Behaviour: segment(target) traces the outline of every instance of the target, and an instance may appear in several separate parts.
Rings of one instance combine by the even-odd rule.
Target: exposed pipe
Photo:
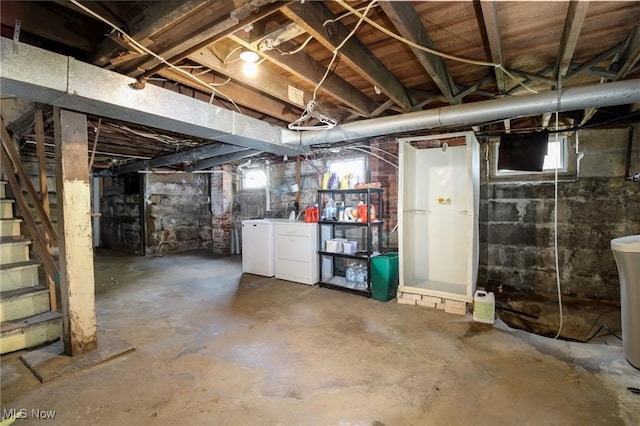
[[[484,101],[450,106],[379,118],[369,119],[341,125],[329,130],[309,132],[299,132],[283,131],[283,144],[299,144],[304,146],[345,141],[362,138],[451,126],[472,125],[485,122],[541,114],[549,112],[559,112],[636,103],[640,102],[640,78],[595,85],[565,89],[559,94],[555,91],[530,95]]]

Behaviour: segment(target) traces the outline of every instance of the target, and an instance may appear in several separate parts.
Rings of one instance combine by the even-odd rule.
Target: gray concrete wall
[[[579,132],[578,149],[584,156],[579,164],[579,177],[558,182],[558,241],[560,280],[563,294],[611,300],[619,300],[619,280],[617,270],[610,247],[610,239],[640,233],[640,184],[624,181],[624,170],[629,129],[623,128],[610,130],[584,130]],[[479,285],[493,278],[522,291],[540,294],[552,294],[556,292],[554,241],[554,182],[520,182],[513,180],[487,180],[486,164],[483,164],[480,221],[480,264]],[[640,128],[635,127],[632,171],[640,171]]]

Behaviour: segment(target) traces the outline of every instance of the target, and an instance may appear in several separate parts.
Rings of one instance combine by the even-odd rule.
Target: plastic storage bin
[[[393,252],[373,257],[371,261],[371,273],[372,299],[385,302],[395,298],[399,280],[398,269],[398,252]]]

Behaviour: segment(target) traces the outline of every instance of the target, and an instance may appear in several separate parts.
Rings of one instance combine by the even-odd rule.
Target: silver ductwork
[[[0,41],[0,88],[3,96],[10,96],[27,99],[67,109],[125,121],[205,139],[218,141],[260,151],[293,155],[300,150],[281,144],[281,129],[266,122],[149,84],[142,90],[137,90],[129,86],[135,79],[58,54],[2,37]]]
[[[484,101],[438,108],[379,118],[363,120],[338,126],[330,130],[311,132],[299,132],[283,131],[283,142],[287,144],[298,144],[304,146],[327,143],[332,143],[377,136],[439,128],[450,126],[472,126],[480,123],[553,112],[559,112],[636,103],[640,102],[640,79],[636,79],[588,86],[564,89],[560,93],[556,91],[530,95]]]

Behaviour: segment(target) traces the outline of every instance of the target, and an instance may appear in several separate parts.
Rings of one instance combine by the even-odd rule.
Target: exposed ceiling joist
[[[411,3],[407,2],[382,1],[380,5],[387,16],[401,35],[405,38],[419,45],[427,47],[435,50],[436,47]],[[426,52],[416,48],[410,47],[416,57],[444,95],[449,103],[453,104],[461,102],[454,96],[458,89],[443,60],[438,56]]]
[[[206,26],[198,28],[193,28],[191,32],[178,40],[174,40],[171,45],[158,52],[153,52],[163,58],[169,58],[168,62],[175,62],[177,57],[186,57],[190,49],[201,48],[205,45],[210,43],[232,31],[239,29],[246,24],[243,20],[252,16],[257,9],[265,8],[268,13],[272,13],[281,8],[287,2],[275,3],[271,0],[254,0],[244,4],[225,16],[222,16],[209,22]],[[136,76],[140,74],[142,70],[148,70],[159,65],[161,61],[151,57],[122,69],[121,72],[129,75]],[[251,17],[251,22],[255,19]]]
[[[186,0],[182,2],[153,2],[144,12],[137,15],[128,23],[129,35],[134,39],[144,45],[149,44],[149,38],[166,28],[173,23],[200,9],[203,6],[207,4],[210,0]],[[91,62],[99,66],[105,66],[113,59],[124,52],[124,49],[108,37],[96,48],[91,58]]]
[[[209,140],[216,140],[249,148],[281,154],[296,154],[299,150],[281,145],[282,129],[242,114],[212,105],[148,84],[143,91],[130,88],[133,79],[73,59],[24,44],[19,42],[19,55],[14,50],[14,41],[3,37],[0,41],[0,59],[3,65],[0,80],[4,96],[14,96],[82,112],[103,116]]]
[[[120,166],[113,167],[102,171],[97,174],[100,176],[116,176],[133,172],[172,165],[180,163],[193,163],[205,159],[231,154],[240,151],[246,150],[246,148],[232,145],[228,145],[217,143],[211,144],[185,151],[162,156],[149,160],[139,161]]]
[[[340,49],[341,59],[364,78],[377,87],[405,111],[409,111],[413,109],[405,87],[402,83],[378,58],[374,56],[368,48],[355,37],[350,37]],[[328,20],[335,20],[335,15],[321,2],[307,2],[303,4],[294,3],[282,9],[284,13],[328,49],[333,52],[352,32],[339,20],[331,23],[326,26],[323,24]]]
[[[608,81],[617,81],[625,78],[629,70],[631,70],[640,59],[640,25],[636,23],[621,49],[614,57],[611,63],[610,70],[618,73],[612,78],[604,77],[601,79],[601,83]],[[584,111],[583,119],[580,124],[583,125],[587,123],[593,116],[596,112],[598,108],[589,108]]]
[[[492,0],[480,2],[486,34],[489,44],[489,48],[491,55],[493,64],[499,64],[505,67],[500,29],[498,18],[496,1]],[[505,75],[501,70],[494,68],[495,75],[498,91],[500,94],[504,95],[506,91],[507,87]]]
[[[570,70],[565,77],[565,81],[569,79],[573,78],[577,76],[581,73],[587,71],[587,72],[598,64],[604,61],[614,55],[618,53],[623,46],[619,44],[598,55],[578,66]]]
[[[554,75],[555,79],[562,78],[567,74],[576,48],[579,36],[586,18],[589,0],[571,0],[569,4],[562,35],[554,71]]]
[[[292,55],[282,55],[278,52],[274,51],[265,51],[260,53],[263,57],[289,72],[305,80],[313,85],[317,84],[322,78],[326,70],[323,66],[306,53],[302,51]],[[334,97],[350,107],[364,117],[369,117],[372,111],[377,108],[376,103],[341,78],[334,74],[330,74],[319,89],[320,90]],[[237,34],[233,34],[228,37],[250,50],[253,46],[252,43],[244,39]],[[307,102],[311,99],[304,99]]]
[[[238,105],[242,105],[264,114],[268,114],[285,122],[291,122],[298,118],[299,114],[294,113],[292,109],[286,104],[270,97],[258,95],[253,91],[247,88],[229,81],[226,85],[216,87],[221,92],[213,94],[224,100],[231,99]],[[185,76],[171,69],[165,69],[158,74],[164,77],[171,81],[175,81],[204,92],[211,94],[214,90],[209,86],[204,86]],[[212,83],[211,78],[205,75],[200,75],[199,79]]]
[[[306,106],[305,101],[311,99],[312,95],[309,91],[299,88],[283,79],[281,75],[267,67],[260,67],[258,74],[254,77],[247,77],[243,74],[242,69],[243,63],[240,61],[225,63],[213,52],[211,48],[204,48],[188,56],[189,59],[210,69],[218,73],[234,80],[246,86],[253,88],[285,103],[301,111]],[[327,115],[334,117],[344,116],[343,112],[325,102],[320,101],[317,108]],[[219,88],[225,92],[226,86]],[[290,122],[294,120],[284,120]],[[234,97],[229,93],[232,98]]]
[[[246,16],[241,19],[234,25],[229,26],[218,33],[195,44],[166,60],[167,63],[175,64],[184,59],[199,52],[218,41],[241,28],[249,26],[280,9],[284,5],[281,3],[276,4],[271,4],[260,9],[254,13]],[[154,67],[146,70],[139,78],[144,79],[152,76],[168,66],[166,63],[160,63]],[[232,18],[237,21],[237,15]]]
[[[242,159],[256,155],[261,153],[261,151],[252,149],[245,149],[243,150],[202,160],[195,163],[185,169],[188,172],[192,172],[210,168],[227,163],[233,161]]]

